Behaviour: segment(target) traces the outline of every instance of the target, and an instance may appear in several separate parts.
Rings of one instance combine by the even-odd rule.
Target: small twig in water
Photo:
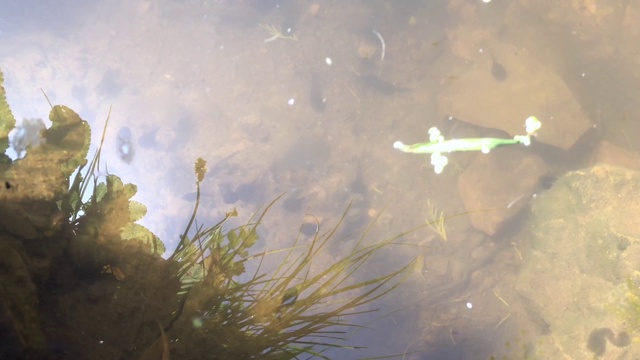
[[[518,248],[515,242],[514,242],[509,243],[513,246],[516,253],[520,261],[523,261],[523,258],[522,253]]]
[[[509,313],[498,322],[494,328],[494,332],[506,321],[511,317],[511,313]]]
[[[509,305],[507,301],[500,296],[498,292],[494,289],[493,292],[496,297],[507,307],[509,307]]]
[[[381,43],[381,55],[380,59],[381,63],[383,61],[385,56],[386,48],[385,42],[382,36],[379,32],[374,29],[371,31],[377,36]]]

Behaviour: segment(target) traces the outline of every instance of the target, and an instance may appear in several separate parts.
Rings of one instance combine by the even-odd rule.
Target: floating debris
[[[380,61],[382,62],[384,59],[386,51],[386,45],[384,40],[382,36],[379,32],[374,29],[374,30],[371,31],[377,36],[381,43],[381,54]]]

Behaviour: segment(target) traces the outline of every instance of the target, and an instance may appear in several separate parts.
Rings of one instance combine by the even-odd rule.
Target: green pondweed
[[[398,141],[393,143],[394,148],[406,153],[425,154],[431,154],[431,163],[434,167],[434,172],[439,175],[448,163],[447,157],[441,154],[462,151],[480,151],[487,154],[491,149],[501,146],[520,144],[527,146],[530,145],[531,138],[541,127],[541,123],[535,116],[531,116],[525,120],[526,135],[516,135],[513,139],[499,138],[474,138],[445,140],[438,129],[432,126],[428,131],[429,135],[429,142],[408,145]]]
[[[345,345],[344,341],[353,331],[364,327],[353,320],[355,316],[377,310],[368,307],[370,303],[394,290],[414,265],[409,263],[389,273],[360,280],[363,274],[358,271],[371,256],[404,234],[384,240],[374,245],[363,245],[363,240],[368,231],[358,240],[349,254],[322,268],[312,267],[313,261],[324,250],[344,219],[345,212],[336,226],[326,232],[317,231],[308,246],[300,244],[303,237],[300,231],[292,247],[282,250],[284,256],[273,271],[262,272],[262,266],[272,252],[250,254],[249,250],[258,239],[258,227],[277,198],[245,225],[226,231],[222,227],[229,218],[236,215],[234,210],[212,227],[195,226],[195,235],[187,236],[195,221],[199,199],[199,185],[206,165],[201,158],[196,162],[197,192],[195,210],[180,242],[170,259],[181,263],[179,274],[183,284],[181,302],[168,328],[179,338],[174,352],[184,358],[238,359],[242,358],[291,359],[303,356],[326,358],[321,354],[328,348],[358,348]],[[256,271],[246,275],[246,261],[257,261]]]

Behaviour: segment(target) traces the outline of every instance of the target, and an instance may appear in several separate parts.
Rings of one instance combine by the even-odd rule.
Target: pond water
[[[398,290],[380,300],[378,315],[363,316],[363,323],[400,308],[353,335],[353,343],[370,349],[329,354],[343,359],[404,353],[407,359],[477,359],[493,355],[517,358],[534,352],[536,340],[553,330],[515,286],[530,249],[529,204],[567,172],[601,162],[638,169],[639,103],[638,38],[640,28],[640,5],[625,1],[574,1],[559,5],[552,1],[388,0],[360,1],[194,0],[64,1],[7,1],[0,5],[0,67],[4,73],[8,100],[17,119],[46,118],[49,109],[43,91],[54,104],[66,104],[92,125],[92,150],[98,144],[106,118],[110,114],[101,169],[139,187],[135,199],[148,206],[148,215],[140,222],[161,238],[172,251],[193,210],[195,185],[193,165],[198,156],[206,159],[210,170],[203,184],[199,221],[212,224],[236,207],[240,224],[278,195],[285,194],[265,219],[256,252],[289,247],[308,213],[319,219],[321,228],[331,228],[351,203],[343,225],[325,258],[342,257],[372,221],[371,242],[411,229],[444,214],[445,238],[428,227],[409,233],[381,259],[371,260],[366,271],[384,273],[418,257],[417,269]],[[429,156],[405,154],[393,149],[393,142],[415,143],[428,141],[428,128],[439,127],[445,138],[512,137],[523,132],[524,119],[535,114],[543,126],[531,147],[504,147],[488,153],[452,153],[442,174],[434,173]]]

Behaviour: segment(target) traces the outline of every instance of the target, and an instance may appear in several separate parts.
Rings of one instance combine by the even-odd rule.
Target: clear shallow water
[[[396,153],[391,146],[396,139],[423,141],[430,126],[448,126],[438,107],[438,96],[484,59],[471,57],[487,43],[516,44],[547,66],[566,83],[592,123],[599,126],[600,134],[581,148],[558,158],[554,149],[536,149],[554,176],[589,163],[587,155],[603,139],[636,152],[637,127],[633,122],[636,78],[627,54],[612,49],[624,42],[623,32],[633,29],[606,27],[611,39],[603,40],[587,29],[576,37],[577,22],[555,23],[552,16],[528,25],[512,10],[518,3],[451,2],[447,6],[421,1],[323,2],[315,13],[310,2],[165,1],[93,2],[65,1],[52,8],[38,2],[5,3],[0,22],[0,65],[5,75],[5,87],[16,118],[47,117],[48,105],[40,89],[53,101],[73,108],[92,125],[95,146],[111,105],[112,110],[103,159],[107,170],[138,186],[137,199],[150,209],[142,223],[159,236],[172,250],[192,210],[194,185],[193,163],[198,156],[207,159],[211,170],[203,186],[203,204],[200,219],[213,223],[235,206],[245,220],[261,206],[284,191],[286,195],[266,221],[260,250],[287,247],[307,212],[332,225],[353,200],[344,236],[345,246],[337,246],[326,256],[339,256],[377,213],[384,211],[374,232],[381,237],[402,231],[422,223],[429,213],[428,201],[448,215],[466,211],[457,189],[457,178],[473,160],[473,154],[453,157],[458,167],[450,166],[441,176],[434,175],[427,159]],[[496,325],[504,316],[492,290],[507,291],[518,263],[516,251],[520,221],[508,226],[512,229],[491,238],[472,228],[466,216],[448,219],[449,242],[443,242],[427,230],[409,235],[405,241],[424,247],[398,246],[395,257],[374,263],[378,270],[389,269],[413,255],[424,256],[426,270],[414,277],[398,295],[405,313],[385,319],[377,331],[361,336],[360,341],[373,347],[369,355],[380,353],[380,344],[388,344],[391,353],[412,349],[434,349],[416,354],[415,358],[434,358],[439,343],[447,354],[466,356],[474,347],[490,353],[505,341],[484,338],[476,332]],[[272,36],[261,24],[292,30],[298,41],[282,39],[264,42]],[[123,127],[129,129],[134,155],[123,160],[118,135]],[[463,125],[452,125],[447,136],[484,136],[483,130]],[[505,69],[507,83],[515,65],[492,53]],[[553,32],[533,36],[529,31],[543,28],[553,22]],[[602,19],[598,10],[587,7],[586,19]],[[467,301],[491,315],[482,316],[466,308]],[[381,44],[372,29],[385,39],[385,58],[381,60]],[[497,112],[510,105],[508,100],[491,109]],[[592,52],[587,44],[591,39],[601,45]],[[486,76],[492,78],[492,64],[487,61]],[[464,348],[462,339],[479,337]],[[588,29],[599,29],[595,20]]]

